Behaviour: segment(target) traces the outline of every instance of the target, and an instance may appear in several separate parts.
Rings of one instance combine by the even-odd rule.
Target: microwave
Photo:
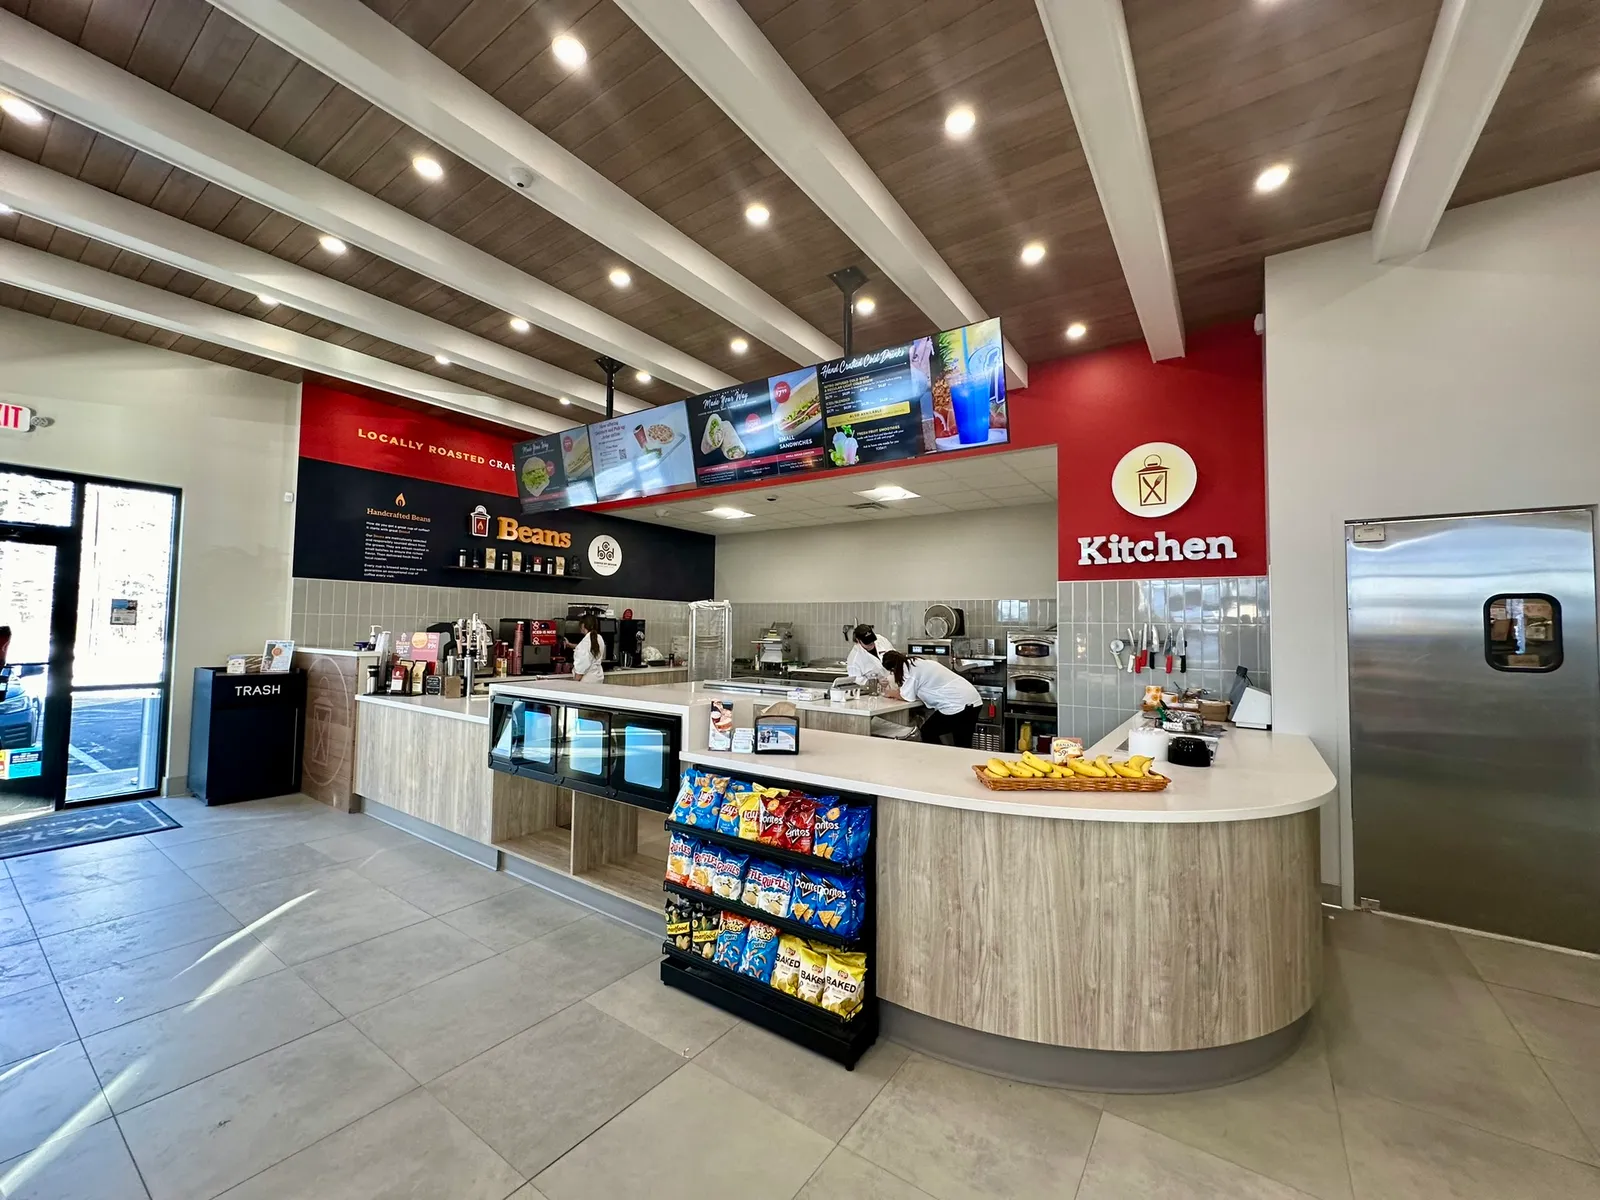
[[[679,783],[680,719],[675,715],[624,712],[585,703],[571,703],[496,695],[491,706],[492,743],[488,762],[492,769],[663,812],[669,812]]]

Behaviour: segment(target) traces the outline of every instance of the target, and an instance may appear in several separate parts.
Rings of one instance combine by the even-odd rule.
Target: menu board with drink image
[[[712,486],[813,470],[823,465],[824,451],[819,387],[816,368],[807,369],[690,398],[687,404],[697,484]]]
[[[516,444],[514,451],[519,499],[523,513],[547,511],[590,504],[596,501],[593,459],[588,428],[579,427]]]
[[[930,340],[929,372],[933,403],[935,449],[941,452],[1009,441],[1003,346],[998,318],[993,318],[976,324],[936,334]]]
[[[690,450],[689,424],[686,406],[681,401],[591,425],[589,431],[595,469],[595,488],[599,500],[612,500],[669,493],[695,486],[694,460]]]

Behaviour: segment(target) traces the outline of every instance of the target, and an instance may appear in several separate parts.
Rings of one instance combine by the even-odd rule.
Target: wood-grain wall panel
[[[883,799],[879,811],[879,995],[889,1001],[957,1025],[1024,1040],[1090,1049],[1164,1052],[1240,1043],[1284,1028],[1309,1010],[1321,989],[1317,815],[1313,812],[1256,822],[1162,823],[1049,820],[964,811]]]
[[[492,841],[489,769],[486,762],[486,727],[482,724],[370,702],[359,706],[355,789],[359,795],[486,845]]]

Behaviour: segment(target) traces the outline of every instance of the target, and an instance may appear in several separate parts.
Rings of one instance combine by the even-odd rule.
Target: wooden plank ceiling
[[[739,0],[758,26],[967,287],[1035,363],[1067,354],[1066,324],[1088,322],[1081,350],[1138,338],[1139,329],[1033,0]],[[1250,315],[1261,307],[1264,256],[1370,227],[1438,14],[1439,0],[1123,0],[1185,319],[1191,327]],[[825,273],[855,261],[867,270],[876,313],[857,322],[857,347],[892,344],[926,331],[928,322],[829,219],[609,0],[363,0],[419,43],[818,328],[839,336],[839,297]],[[199,0],[0,0],[5,8],[351,184],[740,379],[792,368],[790,361],[758,343],[736,356],[730,323],[628,264],[633,285],[618,290],[606,278],[620,257]],[[517,336],[501,311],[355,248],[339,259],[318,247],[316,230],[55,116],[39,127],[0,117],[0,148],[594,379],[593,351],[540,330]],[[1600,167],[1593,123],[1600,11],[1591,0],[1548,0],[1456,194],[1463,203]],[[549,399],[306,315],[20,217],[0,217],[0,235],[220,305],[545,409]],[[4,288],[1,303],[280,375],[287,369]],[[549,42],[568,31],[587,46],[588,66],[571,73],[554,61]],[[943,116],[958,102],[977,111],[977,133],[960,143],[943,136]],[[1293,166],[1289,185],[1267,197],[1252,193],[1254,175],[1276,161]],[[626,389],[657,403],[683,394],[660,381],[642,385],[628,374]],[[418,152],[438,158],[446,176],[429,184],[409,164]],[[1023,267],[1018,250],[1033,239],[1049,247],[1040,267]],[[773,212],[760,229],[742,214],[756,200]]]

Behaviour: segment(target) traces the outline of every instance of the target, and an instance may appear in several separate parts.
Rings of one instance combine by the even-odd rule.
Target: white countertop
[[[570,676],[547,676],[538,682],[498,680],[491,684],[491,692],[529,698],[589,700],[636,711],[685,714],[693,704],[713,699],[744,700],[766,704],[785,699],[782,695],[719,689],[700,682],[629,686],[578,683]],[[881,697],[864,697],[853,701],[835,703],[826,699],[794,702],[797,708],[812,711],[853,714],[869,717],[915,709],[920,705]]]
[[[960,809],[1045,818],[1134,822],[1222,822],[1280,817],[1318,808],[1334,796],[1337,783],[1308,737],[1231,729],[1223,739],[1212,768],[1161,766],[1174,782],[1162,792],[991,791],[974,778],[970,765],[987,761],[988,752],[803,729],[797,756],[743,755],[684,750],[682,762],[790,781],[825,791],[852,791]],[[1121,741],[1133,719],[1095,746],[1095,753],[1107,753]]]
[[[357,695],[357,702],[411,709],[460,720],[487,725],[489,718],[489,701],[488,697],[462,698],[445,698],[441,696],[408,696],[379,693],[372,695]]]
[[[356,657],[375,654],[375,651],[360,651],[350,648],[332,648],[301,646],[297,645],[294,652],[312,654],[346,657]]]

